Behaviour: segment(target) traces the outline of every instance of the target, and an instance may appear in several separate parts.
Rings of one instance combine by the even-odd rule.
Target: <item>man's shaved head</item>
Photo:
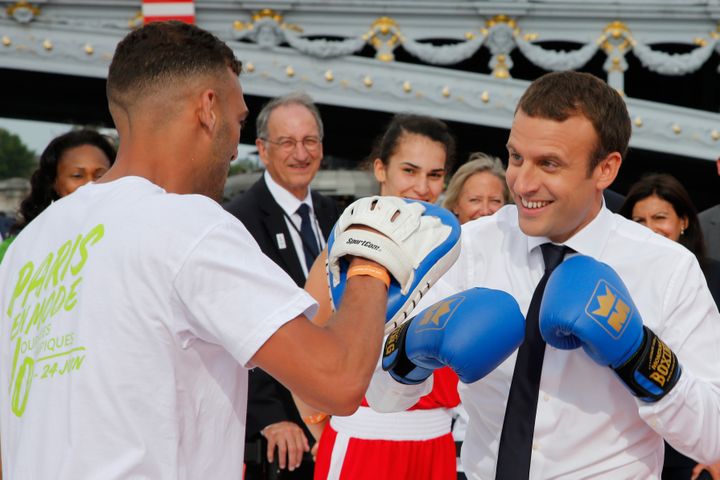
[[[176,21],[150,23],[130,33],[118,44],[110,66],[107,82],[107,95],[110,106],[128,110],[140,99],[165,91],[175,85],[182,84],[195,77],[218,75],[224,77],[229,69],[239,75],[241,68],[241,64],[227,45],[212,34],[197,27]]]

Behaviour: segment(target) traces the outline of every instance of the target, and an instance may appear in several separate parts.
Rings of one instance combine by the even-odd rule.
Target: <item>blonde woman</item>
[[[481,152],[472,153],[468,161],[459,168],[450,180],[442,206],[456,214],[461,224],[480,217],[493,214],[504,205],[511,202],[509,191],[505,178],[505,170],[499,158],[493,157]]]

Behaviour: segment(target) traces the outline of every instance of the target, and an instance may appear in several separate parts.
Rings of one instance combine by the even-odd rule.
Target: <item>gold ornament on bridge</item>
[[[377,50],[376,59],[387,62],[394,61],[394,56],[393,51],[399,43],[402,43],[403,39],[402,35],[396,21],[389,17],[384,16],[378,18],[373,22],[369,31],[362,36],[364,40],[372,45]]]
[[[503,53],[496,56],[497,62],[493,71],[493,75],[497,78],[506,79],[510,77],[509,69],[506,63],[506,57]]]
[[[371,88],[373,84],[373,81],[371,77],[369,76],[365,76],[363,80],[363,83],[367,88]]]
[[[274,22],[282,29],[291,30],[299,33],[303,32],[303,29],[294,24],[285,23],[282,15],[278,12],[269,8],[265,8],[253,13],[249,22],[245,22],[240,20],[235,20],[233,23],[233,29],[236,31],[251,30],[255,30],[255,23],[263,20],[268,19]]]
[[[35,19],[41,12],[40,8],[31,4],[26,0],[20,0],[11,5],[6,8],[7,15],[12,18],[21,23],[28,23]]]
[[[53,49],[53,45],[51,41],[49,39],[45,39],[43,43],[42,44],[43,48],[47,51],[51,51]]]
[[[522,36],[528,41],[537,38],[537,34],[531,33],[527,33],[523,36],[519,28],[516,20],[506,15],[496,15],[485,22],[485,27],[481,30],[486,39],[485,46],[490,49],[492,56],[490,62],[490,66],[492,69],[492,75],[500,79],[507,79],[511,77],[510,72],[513,63],[510,57],[510,53],[517,43],[517,39]]]
[[[502,15],[497,15],[486,21],[485,27],[489,29],[498,24],[506,24],[517,33],[519,33],[516,20],[504,14]]]
[[[636,116],[638,117],[635,117],[634,122],[635,126],[639,127],[638,128],[642,127],[644,123],[642,118],[640,116]]]
[[[255,67],[253,63],[249,62],[245,65],[244,69],[249,73],[253,73],[255,71]]]
[[[91,55],[94,53],[94,49],[92,45],[90,43],[86,43],[83,49],[84,51],[87,55]]]
[[[3,46],[8,47],[12,44],[11,38],[6,35],[5,34],[2,38],[2,42]]]
[[[678,135],[682,132],[682,128],[677,124],[673,124],[672,127],[672,131],[677,135]]]
[[[481,93],[480,98],[483,103],[488,103],[490,99],[490,97],[489,92],[486,90]]]
[[[711,137],[713,141],[717,141],[720,140],[720,131],[716,130],[712,130],[711,133]]]
[[[141,10],[138,10],[134,16],[130,19],[128,21],[128,28],[133,29],[134,29],[138,28],[142,26],[144,22],[144,18]]]
[[[402,88],[405,93],[409,93],[412,91],[412,87],[409,81],[404,81],[402,85]]]
[[[715,31],[710,33],[710,36],[715,39],[720,39],[720,23],[719,21],[717,25]]]
[[[441,93],[443,97],[448,98],[450,95],[450,88],[447,86],[446,86],[442,89]]]
[[[326,81],[331,82],[334,80],[334,76],[332,71],[331,70],[327,70],[324,75],[324,77]]]
[[[283,23],[283,16],[277,12],[268,8],[266,8],[256,12],[252,16],[252,21],[255,22],[265,18],[268,18],[275,21],[276,23],[281,24]]]
[[[285,70],[285,72],[288,77],[292,77],[295,75],[295,71],[293,67],[291,66],[287,66]]]
[[[248,23],[238,20],[237,20],[233,22],[233,29],[237,31],[245,30],[246,29],[251,30],[255,27],[252,23],[248,22]]]
[[[630,48],[630,47],[635,45],[635,41],[632,36],[630,31],[626,24],[620,21],[614,21],[607,25],[603,31],[603,33],[597,42],[606,53],[606,54],[611,55],[616,48],[621,54]]]

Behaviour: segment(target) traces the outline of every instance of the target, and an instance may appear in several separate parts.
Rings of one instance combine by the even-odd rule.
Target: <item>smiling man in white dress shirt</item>
[[[578,72],[550,73],[533,82],[519,102],[507,144],[509,159],[507,181],[516,205],[507,206],[495,214],[464,225],[461,258],[431,291],[421,307],[464,289],[479,286],[509,291],[525,313],[544,269],[540,245],[549,242],[571,248],[568,257],[583,254],[610,265],[625,284],[645,324],[676,353],[681,370],[677,383],[658,400],[650,402],[636,398],[612,369],[597,364],[582,349],[562,350],[546,345],[544,352],[532,438],[528,443],[528,464],[524,474],[509,476],[498,465],[503,426],[517,355],[511,357],[481,381],[458,387],[470,418],[461,458],[468,478],[488,480],[495,478],[568,479],[659,479],[663,460],[663,437],[679,451],[708,463],[720,458],[720,316],[693,253],[641,226],[611,213],[605,206],[601,195],[616,177],[629,143],[631,127],[626,107],[620,95],[596,77]],[[429,390],[429,384],[401,385],[384,372],[376,372],[367,397],[374,408],[385,411],[404,409]]]

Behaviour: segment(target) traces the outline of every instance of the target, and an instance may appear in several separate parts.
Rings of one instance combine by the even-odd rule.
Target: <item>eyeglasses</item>
[[[299,141],[292,138],[282,138],[276,141],[261,137],[260,139],[264,141],[278,146],[282,151],[289,152],[295,150],[298,143],[301,143],[305,149],[309,152],[317,151],[321,143],[321,138],[313,136],[308,136]]]

